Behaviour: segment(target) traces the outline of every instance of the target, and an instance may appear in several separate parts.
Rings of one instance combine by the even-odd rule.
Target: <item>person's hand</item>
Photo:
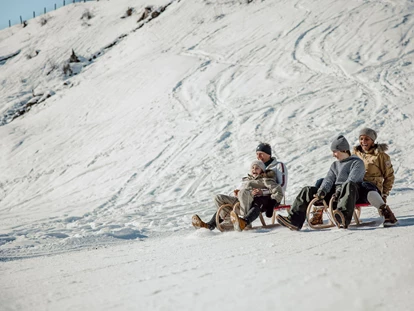
[[[237,197],[239,192],[239,189],[235,189],[234,192],[234,196]]]
[[[333,195],[334,200],[337,201],[339,198],[341,193],[341,189],[339,188],[338,188]]]
[[[326,195],[324,191],[322,190],[318,190],[318,192],[313,196],[319,200],[322,200]]]
[[[260,189],[253,189],[252,191],[252,195],[255,196],[262,196],[263,194],[262,190]]]

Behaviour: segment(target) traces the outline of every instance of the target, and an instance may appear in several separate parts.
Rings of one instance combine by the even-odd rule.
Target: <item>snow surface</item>
[[[0,272],[0,310],[171,310],[252,309],[259,310],[411,310],[414,291],[414,215],[413,210],[414,150],[414,1],[304,0],[293,1],[169,0],[109,0],[72,4],[48,14],[47,23],[42,26],[40,18],[33,19],[25,29],[19,25],[0,31]],[[277,156],[290,169],[286,201],[291,204],[300,188],[325,175],[333,159],[328,146],[337,133],[343,134],[356,145],[360,128],[367,126],[378,130],[378,142],[389,144],[396,180],[388,202],[399,220],[398,228],[368,227],[315,231],[306,227],[299,233],[282,228],[236,233],[192,229],[191,216],[196,213],[206,220],[214,213],[213,195],[232,192],[254,158],[254,149],[260,141],[270,142]],[[150,4],[156,9],[168,5],[158,18],[137,22],[145,6]],[[62,74],[73,49],[81,61],[73,66],[73,77]],[[376,209],[364,208],[363,220],[379,220]],[[28,112],[15,118],[28,103],[34,103]],[[136,9],[131,17],[124,17],[128,7]],[[87,9],[93,18],[81,18]]]

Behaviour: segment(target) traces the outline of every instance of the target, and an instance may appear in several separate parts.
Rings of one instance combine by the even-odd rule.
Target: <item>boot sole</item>
[[[398,225],[398,221],[394,223],[386,222],[384,222],[383,225],[385,227],[393,227]]]
[[[298,231],[301,230],[297,227],[288,222],[283,218],[279,215],[276,218],[278,223],[283,226],[288,228],[293,231]]]

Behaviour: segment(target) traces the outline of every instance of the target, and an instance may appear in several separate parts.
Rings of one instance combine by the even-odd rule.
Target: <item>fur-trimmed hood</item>
[[[373,154],[385,153],[388,149],[388,144],[383,143],[381,144],[374,144],[373,148],[372,148],[367,152],[366,152],[363,150],[361,145],[356,146],[353,148],[354,153],[360,152],[363,153],[375,153]]]
[[[268,178],[275,178],[276,175],[274,171],[270,169],[269,169],[265,171],[265,176]]]

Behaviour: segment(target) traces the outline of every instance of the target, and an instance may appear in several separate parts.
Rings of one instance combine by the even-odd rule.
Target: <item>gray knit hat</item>
[[[261,168],[262,171],[265,172],[266,168],[264,163],[263,162],[259,160],[256,160],[252,162],[250,166],[251,169],[254,165],[256,165]]]
[[[334,139],[331,145],[331,150],[333,151],[337,150],[338,151],[345,151],[350,150],[350,146],[347,140],[346,139],[343,135],[339,135],[335,140]]]
[[[370,137],[373,141],[375,141],[377,137],[377,133],[372,129],[368,128],[364,128],[360,131],[359,136],[359,137],[363,135]]]

